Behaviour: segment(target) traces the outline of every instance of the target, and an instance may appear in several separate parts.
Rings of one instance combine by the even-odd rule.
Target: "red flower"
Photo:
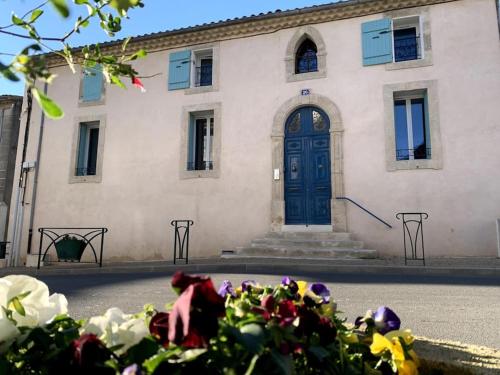
[[[192,277],[179,272],[174,275],[171,285],[182,293],[174,304],[173,309],[169,316],[169,321],[168,340],[177,344],[189,348],[207,347],[210,338],[217,335],[218,327],[218,318],[225,314],[224,299],[218,294],[209,278],[196,276]]]
[[[132,80],[132,84],[136,87],[140,89],[142,93],[146,92],[146,90],[143,85],[141,81],[138,77],[133,76],[131,80]]]
[[[318,326],[318,333],[320,337],[320,341],[321,345],[325,346],[335,341],[337,330],[334,324],[331,320],[332,319],[325,317],[321,317]]]
[[[274,312],[275,304],[275,300],[273,296],[271,295],[267,295],[267,296],[263,298],[261,302],[261,306],[265,308],[267,311],[271,313]]]
[[[159,312],[153,316],[150,322],[149,327],[150,333],[157,338],[164,347],[167,348],[169,343],[168,338],[168,334],[169,314],[164,312]]]
[[[297,316],[297,309],[293,301],[288,300],[284,300],[278,304],[278,312],[277,316],[280,322],[280,325],[285,326],[287,326],[293,323],[293,322]]]
[[[71,343],[72,362],[74,366],[73,369],[78,372],[80,370],[88,370],[98,374],[107,373],[115,373],[112,369],[104,367],[104,363],[110,358],[111,353],[95,334],[84,334]]]

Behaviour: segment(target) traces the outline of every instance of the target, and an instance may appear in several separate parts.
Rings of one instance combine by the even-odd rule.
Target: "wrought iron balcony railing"
[[[204,161],[200,162],[188,162],[187,165],[187,170],[213,170],[213,161]]]
[[[195,86],[197,87],[204,86],[211,86],[212,84],[212,65],[202,65],[204,66],[196,67]]]
[[[414,160],[431,159],[431,148],[422,148],[418,147],[420,148],[410,149],[397,149],[396,152],[396,159],[399,160]]]
[[[394,41],[394,45],[395,61],[398,62],[403,61],[416,60],[421,58],[420,43],[420,36],[400,37],[395,36]]]

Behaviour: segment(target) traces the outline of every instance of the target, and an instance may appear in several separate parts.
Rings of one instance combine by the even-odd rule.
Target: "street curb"
[[[236,274],[266,274],[295,275],[342,274],[371,275],[377,274],[386,275],[431,276],[459,276],[500,278],[500,268],[490,268],[440,267],[373,265],[359,264],[355,265],[329,264],[281,264],[259,263],[194,263],[192,264],[138,264],[105,266],[101,268],[97,267],[45,267],[39,270],[31,268],[0,269],[0,276],[12,274],[25,274],[33,276],[106,274],[135,273],[159,273],[172,274],[179,270],[190,273],[215,274],[219,273]]]

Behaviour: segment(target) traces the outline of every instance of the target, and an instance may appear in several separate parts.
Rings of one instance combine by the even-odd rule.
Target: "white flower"
[[[135,318],[133,315],[125,314],[118,308],[109,308],[103,316],[98,316],[90,318],[86,325],[81,329],[80,334],[88,333],[92,333],[98,336],[101,341],[106,344],[107,347],[122,346],[117,352],[120,354],[125,352],[132,346],[140,342],[143,338],[149,334],[148,327],[143,319]]]
[[[55,316],[67,313],[67,301],[64,295],[58,294],[49,295],[49,291],[47,285],[33,277],[21,275],[10,275],[0,279],[0,352],[7,347],[11,340],[18,336],[20,332],[16,327],[35,327],[49,323]],[[8,304],[13,298],[21,296],[27,293],[25,297],[19,299],[25,313],[23,316]],[[12,311],[12,318],[16,323],[9,319],[4,310],[5,309]]]

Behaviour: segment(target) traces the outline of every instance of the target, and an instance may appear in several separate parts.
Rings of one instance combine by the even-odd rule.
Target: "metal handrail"
[[[392,229],[393,227],[385,221],[374,214],[359,204],[353,200],[347,197],[336,197],[336,199],[341,200],[346,200],[352,203],[382,223],[389,228]]]

